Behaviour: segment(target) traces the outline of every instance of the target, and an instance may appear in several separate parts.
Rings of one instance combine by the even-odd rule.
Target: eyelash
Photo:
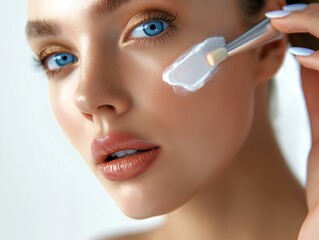
[[[54,70],[49,70],[46,62],[48,58],[56,54],[58,54],[64,52],[70,52],[62,49],[61,47],[57,47],[49,46],[42,51],[36,56],[33,57],[33,61],[36,67],[36,68],[40,69],[45,72],[49,80],[50,79],[54,78],[57,75],[64,76],[71,68],[73,64],[68,65]]]
[[[155,46],[162,43],[165,43],[167,37],[171,38],[174,33],[178,30],[178,26],[176,24],[177,14],[173,15],[167,12],[161,11],[148,11],[147,14],[143,13],[139,16],[135,17],[137,18],[136,23],[129,27],[130,28],[126,31],[129,33],[124,36],[124,42],[129,41],[133,41],[135,45],[140,44],[153,44]],[[162,33],[154,37],[129,39],[129,36],[135,28],[146,22],[154,21],[155,20],[163,21],[167,22],[168,26],[166,30]]]
[[[162,43],[165,43],[167,38],[171,39],[173,34],[179,29],[175,23],[177,18],[177,14],[173,15],[167,12],[158,10],[149,10],[149,11],[142,13],[132,18],[135,23],[126,30],[127,34],[124,35],[123,42],[133,42],[135,46],[141,44],[152,44],[155,46]],[[48,58],[56,54],[64,52],[71,52],[69,51],[65,51],[62,47],[54,46],[49,46],[43,50],[35,57],[33,57],[36,67],[41,69],[45,72],[49,79],[53,78],[59,74],[62,78],[67,72],[71,70],[73,64],[70,64],[55,70],[49,70],[46,62]],[[164,21],[169,25],[164,32],[156,36],[147,38],[135,38],[130,39],[129,37],[133,30],[140,25],[147,22],[155,20]]]

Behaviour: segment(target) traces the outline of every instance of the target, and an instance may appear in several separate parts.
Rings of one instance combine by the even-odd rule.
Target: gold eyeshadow
[[[154,9],[150,9],[139,13],[135,15],[130,19],[125,27],[122,31],[123,32],[121,41],[125,44],[129,44],[133,43],[134,46],[140,44],[149,45],[149,44],[154,46],[165,43],[167,38],[171,39],[176,30],[178,29],[175,23],[177,16],[177,14],[174,15],[166,11]],[[48,68],[47,61],[50,57],[56,54],[63,53],[69,53],[76,56],[72,50],[66,47],[56,44],[51,44],[41,49],[37,55],[37,59],[35,59],[38,65],[45,71],[49,79],[56,77],[61,78],[66,76],[66,74],[70,72],[76,63],[72,63],[57,69],[51,70]],[[161,33],[155,36],[151,37],[132,38],[131,35],[133,30],[144,23],[157,20],[158,21],[163,21],[168,24],[167,28]],[[78,55],[77,57],[78,61],[79,59]]]
[[[162,10],[147,10],[136,15],[131,18],[128,23],[124,30],[125,33],[122,41],[123,43],[131,41],[133,41],[136,43],[154,43],[154,45],[165,42],[166,41],[164,41],[167,36],[171,37],[173,33],[177,30],[177,26],[175,23],[177,16],[177,14],[173,15],[172,14]],[[164,21],[168,24],[168,28],[161,34],[157,36],[145,38],[130,38],[130,36],[129,36],[135,28],[141,25],[150,21],[154,21],[155,20]]]

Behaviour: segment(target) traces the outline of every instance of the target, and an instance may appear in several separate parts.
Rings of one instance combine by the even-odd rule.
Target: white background
[[[67,141],[55,121],[50,109],[47,93],[47,82],[44,75],[35,69],[32,63],[32,54],[27,45],[24,34],[24,27],[26,17],[24,0],[12,0],[8,1],[0,0],[0,131],[0,239],[13,240],[24,239],[29,240],[88,240],[100,235],[134,230],[152,226],[160,222],[162,218],[157,218],[145,221],[138,221],[130,220],[121,213],[100,184],[86,166],[84,162]],[[290,55],[276,83],[278,91],[279,102],[275,107],[275,125],[283,146],[284,153],[289,160],[299,179],[304,183],[305,175],[305,161],[309,147],[309,134],[304,105],[298,80],[298,66]]]

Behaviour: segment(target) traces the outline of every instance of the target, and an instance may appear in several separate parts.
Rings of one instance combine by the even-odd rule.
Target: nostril
[[[106,105],[99,106],[98,109],[99,111],[103,111],[108,112],[112,114],[117,113],[119,109],[113,105],[111,104],[104,104]]]
[[[100,106],[97,110],[97,112],[87,113],[89,112],[80,111],[83,117],[88,120],[92,122],[94,121],[94,115],[98,114],[98,111],[115,112],[117,111],[117,108],[115,106],[111,105],[102,105],[104,106]]]
[[[82,116],[83,114],[84,118],[90,121],[93,121],[93,115],[87,113],[83,113],[82,111]]]
[[[105,105],[105,108],[106,106],[109,110],[113,111],[116,111],[116,108],[112,105]]]

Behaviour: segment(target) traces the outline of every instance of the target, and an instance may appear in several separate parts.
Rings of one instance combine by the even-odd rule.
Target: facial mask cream
[[[188,91],[195,92],[206,84],[212,77],[216,69],[216,66],[211,66],[207,61],[207,53],[214,51],[214,50],[225,46],[225,39],[222,37],[211,37],[200,43],[195,45],[190,49],[184,53],[171,65],[164,71],[163,76],[163,80],[171,86],[180,87]]]

